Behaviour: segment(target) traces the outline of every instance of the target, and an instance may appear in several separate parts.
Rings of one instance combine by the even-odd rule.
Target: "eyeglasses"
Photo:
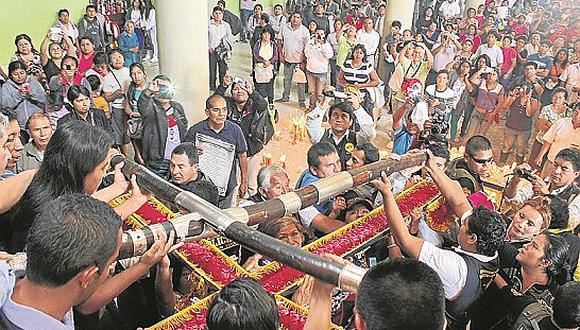
[[[494,161],[493,157],[492,157],[488,159],[479,159],[472,157],[474,156],[469,155],[470,159],[471,157],[473,161],[479,164],[483,164],[482,165],[486,164],[490,164]]]

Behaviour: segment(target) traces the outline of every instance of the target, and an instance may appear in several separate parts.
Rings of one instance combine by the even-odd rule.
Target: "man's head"
[[[214,21],[218,23],[222,21],[224,13],[224,9],[223,8],[219,6],[215,6],[212,11],[212,17],[214,20]]]
[[[323,178],[339,172],[342,170],[341,166],[341,162],[336,149],[330,142],[320,142],[311,146],[307,154],[307,160],[310,172],[319,178]]]
[[[489,32],[487,39],[487,43],[488,47],[492,47],[496,42],[498,40],[498,36],[497,32],[496,32],[492,30],[492,31]]]
[[[539,55],[544,56],[549,52],[551,45],[550,41],[548,39],[544,39],[540,42],[540,46],[538,50]]]
[[[274,7],[274,15],[277,16],[281,15],[283,13],[283,9],[282,5],[278,4],[277,3]]]
[[[7,168],[13,169],[20,158],[22,154],[23,146],[21,142],[20,135],[20,129],[16,115],[12,113],[9,113],[8,116],[9,121],[7,131],[8,138],[5,146],[7,150],[10,154],[12,158],[8,161]]]
[[[358,329],[372,330],[387,329],[425,329],[442,330],[445,326],[445,298],[443,286],[440,278],[436,272],[424,263],[411,259],[395,259],[380,263],[373,267],[364,275],[358,290],[355,313],[355,323]]]
[[[366,32],[371,32],[374,28],[374,22],[372,18],[368,17],[364,19],[364,28]]]
[[[391,34],[395,35],[400,33],[402,26],[401,22],[397,20],[396,20],[392,22],[391,27]]]
[[[506,225],[501,214],[493,210],[481,206],[467,213],[462,216],[460,229],[457,237],[458,242],[462,249],[487,256],[493,256],[501,245],[506,235]]]
[[[93,63],[92,68],[102,77],[104,77],[108,72],[108,57],[106,53],[102,52],[97,52],[94,57],[93,59]]]
[[[493,154],[491,141],[487,138],[483,136],[473,136],[467,141],[464,155],[464,159],[470,171],[471,172],[485,177],[489,175],[489,169],[493,161]]]
[[[538,68],[538,64],[535,62],[527,62],[525,65],[524,73],[527,79],[534,79],[536,76],[536,72]]]
[[[298,11],[297,11],[293,13],[290,18],[291,26],[295,28],[302,24],[302,14]]]
[[[337,136],[341,136],[351,127],[353,118],[354,118],[353,114],[354,110],[351,104],[347,102],[340,102],[331,107],[328,115],[330,127],[332,132]]]
[[[94,293],[110,274],[111,265],[118,255],[121,241],[121,220],[118,214],[108,205],[85,194],[67,194],[48,202],[38,215],[29,230],[26,247],[28,257],[26,275],[27,280],[37,285],[49,288],[67,287],[67,296],[75,299],[71,302],[75,305],[83,302]]]
[[[289,177],[286,171],[282,167],[275,165],[270,165],[263,167],[259,170],[257,178],[258,188],[258,192],[265,200],[269,200],[280,196],[290,191],[289,182]]]
[[[370,163],[375,162],[379,160],[379,150],[371,143],[366,143],[361,145],[357,145],[351,154],[351,158],[347,161],[346,165],[348,170],[354,169]]]
[[[226,101],[224,97],[218,94],[212,94],[206,101],[206,108],[205,112],[208,117],[210,125],[214,126],[214,128],[220,128],[225,125],[225,121],[227,117],[227,105]]]
[[[580,151],[576,149],[568,148],[562,150],[556,155],[554,163],[554,168],[550,176],[550,180],[555,189],[565,187],[573,183],[577,179],[580,174]]]
[[[260,18],[260,16],[263,11],[263,6],[260,4],[256,4],[254,7],[253,11],[254,15],[256,18]]]
[[[580,282],[572,281],[563,285],[556,291],[553,303],[553,319],[557,326],[563,329],[578,329],[580,326]]]
[[[37,149],[41,150],[45,149],[53,133],[53,130],[49,119],[43,112],[39,112],[32,115],[29,119],[27,125],[27,129],[28,133],[31,137]]]
[[[7,116],[0,112],[0,173],[2,173],[6,167],[11,157],[10,153],[6,147],[6,143],[8,139],[8,135],[7,130],[9,121]]]
[[[86,10],[85,10],[87,17],[92,18],[96,17],[97,13],[96,8],[94,5],[90,4],[86,6]]]
[[[548,195],[550,196],[538,196],[526,201],[522,206],[512,217],[512,221],[508,229],[508,236],[510,240],[515,241],[529,240],[548,229],[559,229],[566,228],[568,223],[569,215],[568,205],[566,201],[556,196]]]
[[[171,155],[169,170],[171,177],[171,181],[176,184],[181,185],[197,179],[199,158],[197,149],[193,143],[185,142],[174,148]]]
[[[280,322],[280,318],[274,297],[265,290],[260,283],[253,279],[249,278],[238,278],[233,281],[222,289],[210,305],[207,312],[206,323],[208,330],[243,329],[250,330],[276,330]]]

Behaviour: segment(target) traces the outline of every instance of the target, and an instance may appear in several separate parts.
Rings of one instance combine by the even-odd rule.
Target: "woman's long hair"
[[[81,121],[75,121],[59,125],[47,146],[42,164],[20,202],[15,217],[15,226],[29,226],[39,212],[42,206],[61,195],[73,193],[84,193],[84,179],[101,163],[105,160],[110,149],[114,145],[111,137],[102,129]]]
[[[549,278],[551,283],[558,285],[562,285],[569,280],[570,271],[570,267],[567,262],[569,249],[569,245],[563,237],[550,233],[546,234],[548,241],[545,251],[544,259],[549,262],[549,264],[546,269],[546,273]]]

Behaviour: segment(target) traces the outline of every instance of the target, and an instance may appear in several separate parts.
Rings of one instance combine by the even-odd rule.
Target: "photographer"
[[[308,84],[309,102],[309,109],[311,110],[315,108],[318,102],[322,97],[322,93],[327,83],[327,76],[329,65],[329,60],[333,57],[334,53],[332,47],[326,40],[324,27],[318,27],[314,35],[308,42],[305,47],[304,53],[307,60],[306,69],[306,75]]]
[[[499,83],[499,69],[492,67],[481,67],[470,79],[472,86],[469,85],[465,87],[470,93],[475,95],[475,109],[471,117],[466,135],[468,137],[476,135],[485,135],[493,122],[499,122],[499,109],[504,99],[504,92],[503,88]],[[484,76],[480,84],[477,83],[480,76]]]
[[[516,167],[513,178],[506,187],[504,196],[508,202],[516,204],[522,204],[536,195],[555,195],[567,201],[570,214],[569,227],[573,228],[580,223],[580,190],[574,182],[580,175],[580,152],[575,149],[568,148],[560,151],[556,156],[554,163],[555,167],[549,175],[548,183],[541,179],[538,175],[532,174],[528,164],[524,164]],[[531,187],[517,188],[522,178],[526,179],[532,183]]]
[[[530,138],[534,115],[540,109],[540,101],[532,97],[533,87],[531,84],[525,84],[509,92],[501,107],[508,110],[508,116],[505,125],[503,146],[498,164],[503,165],[507,162],[512,151],[515,147],[516,156],[515,160],[519,164],[523,163],[527,148],[528,142]]]
[[[355,148],[358,145],[372,141],[376,135],[376,126],[371,116],[365,111],[361,105],[362,93],[357,95],[347,94],[348,98],[330,106],[333,97],[325,96],[320,104],[313,110],[307,114],[306,125],[310,140],[314,144],[323,141],[330,142],[337,149],[343,169],[347,167],[347,162],[351,157],[351,153]],[[330,128],[324,129],[322,127],[323,116],[328,112]],[[353,125],[356,122],[360,130],[355,131]],[[330,92],[330,86],[325,93]]]

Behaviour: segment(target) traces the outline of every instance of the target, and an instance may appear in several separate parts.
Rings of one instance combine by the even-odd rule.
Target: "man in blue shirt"
[[[538,68],[536,74],[541,77],[546,77],[551,69],[553,65],[553,57],[548,54],[551,46],[550,41],[546,39],[541,41],[538,53],[529,55],[527,59],[528,62],[534,62],[538,64]]]
[[[220,195],[219,208],[229,208],[237,205],[236,197],[242,198],[245,195],[247,186],[247,173],[248,165],[246,152],[247,148],[246,142],[240,127],[227,119],[227,103],[223,96],[218,94],[214,94],[207,99],[205,112],[208,118],[192,126],[188,131],[184,139],[185,142],[191,142],[196,143],[196,136],[201,135],[220,140],[232,145],[236,156],[232,165],[226,189]],[[236,195],[238,164],[239,168],[240,185]],[[205,173],[217,184],[220,180],[211,176],[209,172]]]
[[[392,127],[394,132],[393,143],[393,153],[401,155],[405,154],[410,149],[413,142],[414,136],[419,134],[420,132],[418,125],[412,123],[408,116],[411,112],[413,108],[412,102],[408,99],[400,108],[394,112]]]

